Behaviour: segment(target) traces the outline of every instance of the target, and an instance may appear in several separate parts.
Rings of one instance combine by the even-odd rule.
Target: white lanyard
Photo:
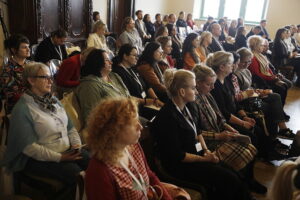
[[[186,106],[183,108],[186,109],[187,113],[189,117],[188,119],[182,112],[178,106],[173,102],[175,105],[177,109],[184,118],[186,121],[191,127],[194,131],[196,140],[197,138],[197,131],[196,126],[194,122],[190,112]]]
[[[138,168],[135,162],[129,153],[127,149],[125,149],[125,151],[128,156],[128,157],[132,164],[139,176],[139,179],[133,174],[127,166],[128,165],[124,164],[121,160],[120,163],[121,165],[126,171],[133,179],[134,181],[142,191],[143,193],[146,197],[148,200],[147,195],[147,187],[145,182],[141,174],[139,173]]]
[[[124,68],[124,69],[130,76],[134,78],[134,79],[139,85],[142,91],[144,91],[143,86],[140,81],[138,77],[132,69],[132,73],[130,73],[130,71],[124,66],[120,63],[120,66]]]
[[[59,45],[58,47],[57,45],[58,49],[55,47],[56,52],[58,53],[61,61],[63,60],[62,55],[61,49]]]

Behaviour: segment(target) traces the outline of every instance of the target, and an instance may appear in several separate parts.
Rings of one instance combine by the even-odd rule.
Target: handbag
[[[246,99],[241,102],[241,104],[246,111],[251,113],[256,111],[260,111],[261,110],[263,106],[263,102],[261,98],[257,97],[250,97]]]

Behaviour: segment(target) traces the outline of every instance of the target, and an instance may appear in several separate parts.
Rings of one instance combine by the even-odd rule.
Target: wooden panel
[[[63,16],[63,5],[61,5],[61,0],[50,0],[52,1],[46,0],[42,0],[41,3],[41,11],[40,9],[41,15],[41,24],[42,36],[45,37],[49,36],[51,32],[56,30],[59,28],[63,28],[63,26],[61,22],[63,20],[61,19]]]

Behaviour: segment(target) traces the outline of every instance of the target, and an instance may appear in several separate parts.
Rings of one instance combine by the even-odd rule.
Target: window
[[[240,17],[243,18],[246,23],[259,23],[261,19],[265,19],[266,15],[268,0],[198,0],[200,3],[200,18],[205,19],[209,16],[211,16],[215,18],[220,18],[225,16],[229,18],[230,19],[236,19]]]

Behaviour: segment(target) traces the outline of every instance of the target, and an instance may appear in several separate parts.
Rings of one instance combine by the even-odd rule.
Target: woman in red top
[[[123,99],[113,99],[105,100],[95,108],[91,115],[88,125],[88,130],[87,143],[92,153],[93,157],[90,162],[86,174],[86,192],[88,200],[97,200],[101,199],[110,200],[117,200],[121,199],[126,200],[138,199],[144,200],[148,199],[147,194],[151,186],[157,185],[160,186],[163,192],[162,200],[171,200],[172,198],[165,189],[153,172],[149,168],[142,150],[138,142],[141,133],[142,127],[138,120],[138,114],[136,102],[130,99],[121,98]]]
[[[186,22],[188,26],[190,26],[192,30],[193,30],[195,23],[193,20],[193,17],[191,13],[190,12],[187,16]]]

